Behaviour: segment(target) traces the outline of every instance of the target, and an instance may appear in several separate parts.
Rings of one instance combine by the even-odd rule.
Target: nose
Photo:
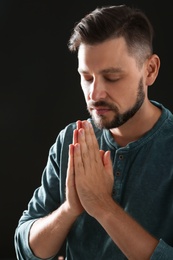
[[[106,95],[107,95],[104,83],[98,80],[94,79],[90,86],[89,97],[89,99],[91,99],[95,101],[102,100],[100,99],[105,99]]]

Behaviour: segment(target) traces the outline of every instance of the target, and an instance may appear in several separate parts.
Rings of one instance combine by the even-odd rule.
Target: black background
[[[0,186],[0,259],[16,259],[14,249],[13,237],[17,223],[34,190],[40,183],[41,174],[47,160],[48,150],[53,143],[59,131],[67,124],[78,119],[85,119],[88,115],[77,72],[77,63],[76,54],[71,54],[66,46],[73,26],[79,20],[88,12],[99,6],[113,4],[127,4],[142,8],[146,13],[155,27],[154,51],[161,57],[161,66],[158,78],[154,85],[149,88],[149,95],[151,99],[157,100],[173,111],[172,94],[172,65],[173,55],[172,51],[173,41],[172,37],[173,27],[173,15],[170,1],[147,1],[112,1],[86,0],[68,2],[36,0],[31,1],[1,0],[0,5],[0,125],[0,159],[1,179]]]

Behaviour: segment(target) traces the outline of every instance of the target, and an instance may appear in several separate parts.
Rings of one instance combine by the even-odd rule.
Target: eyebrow
[[[111,67],[112,68],[104,69],[100,72],[103,73],[120,73],[121,72],[122,73],[123,72],[121,68],[117,68]]]
[[[111,68],[104,69],[99,72],[99,74],[107,74],[111,73],[114,74],[118,73],[122,73],[124,71],[120,68],[119,68],[109,67]],[[78,69],[78,72],[84,74],[89,74],[89,72],[84,70]]]

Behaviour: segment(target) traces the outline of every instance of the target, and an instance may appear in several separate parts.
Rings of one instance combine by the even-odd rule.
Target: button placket
[[[116,165],[114,169],[115,174],[115,178],[113,191],[113,195],[118,202],[120,200],[122,184],[122,174],[124,166],[124,155],[122,153],[118,154],[117,152],[116,157],[116,161],[115,165]]]

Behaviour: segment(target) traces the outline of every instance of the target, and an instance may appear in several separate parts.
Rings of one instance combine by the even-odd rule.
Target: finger
[[[78,130],[76,128],[73,132],[73,145],[77,143],[78,141]]]
[[[84,167],[82,158],[81,153],[81,148],[79,143],[76,143],[74,146],[74,165],[75,175],[78,176],[82,176],[83,173],[84,175]]]
[[[72,176],[74,179],[74,161],[73,163],[74,159],[74,148],[72,144],[70,144],[69,147],[69,156],[68,161],[67,174],[66,183],[68,186],[69,182],[73,181],[72,182],[74,181],[72,180],[71,179]]]
[[[102,161],[98,147],[98,143],[91,125],[87,121],[83,121],[82,123],[83,127],[78,130],[78,141],[80,145],[81,158],[85,174],[89,174],[96,171],[96,168],[98,171],[98,167],[101,168],[103,164]]]
[[[91,160],[94,159],[97,161],[100,161],[100,157],[99,150],[98,142],[95,135],[92,125],[87,121],[83,121],[83,125],[85,132],[85,139],[89,153],[90,153],[90,158]]]
[[[73,133],[73,144],[74,144],[78,142],[78,131],[76,130],[79,130],[82,126],[82,121],[80,120],[79,119],[76,123],[76,128]]]
[[[106,151],[103,156],[103,163],[106,171],[112,178],[113,180],[113,168],[112,164],[111,155],[110,151]]]
[[[103,158],[105,151],[101,150],[99,150],[101,160],[103,161]]]
[[[78,131],[78,142],[80,145],[80,157],[81,163],[82,163],[85,170],[89,167],[90,163],[90,150],[89,152],[88,147],[86,141],[86,134],[83,128],[80,128]]]
[[[79,130],[82,126],[82,122],[83,121],[79,120],[77,122],[77,129]]]
[[[111,155],[110,151],[106,151],[103,156],[103,162],[107,176],[109,176],[109,178],[107,180],[107,186],[108,184],[110,194],[112,193],[114,180],[113,169],[111,157],[110,155]]]

